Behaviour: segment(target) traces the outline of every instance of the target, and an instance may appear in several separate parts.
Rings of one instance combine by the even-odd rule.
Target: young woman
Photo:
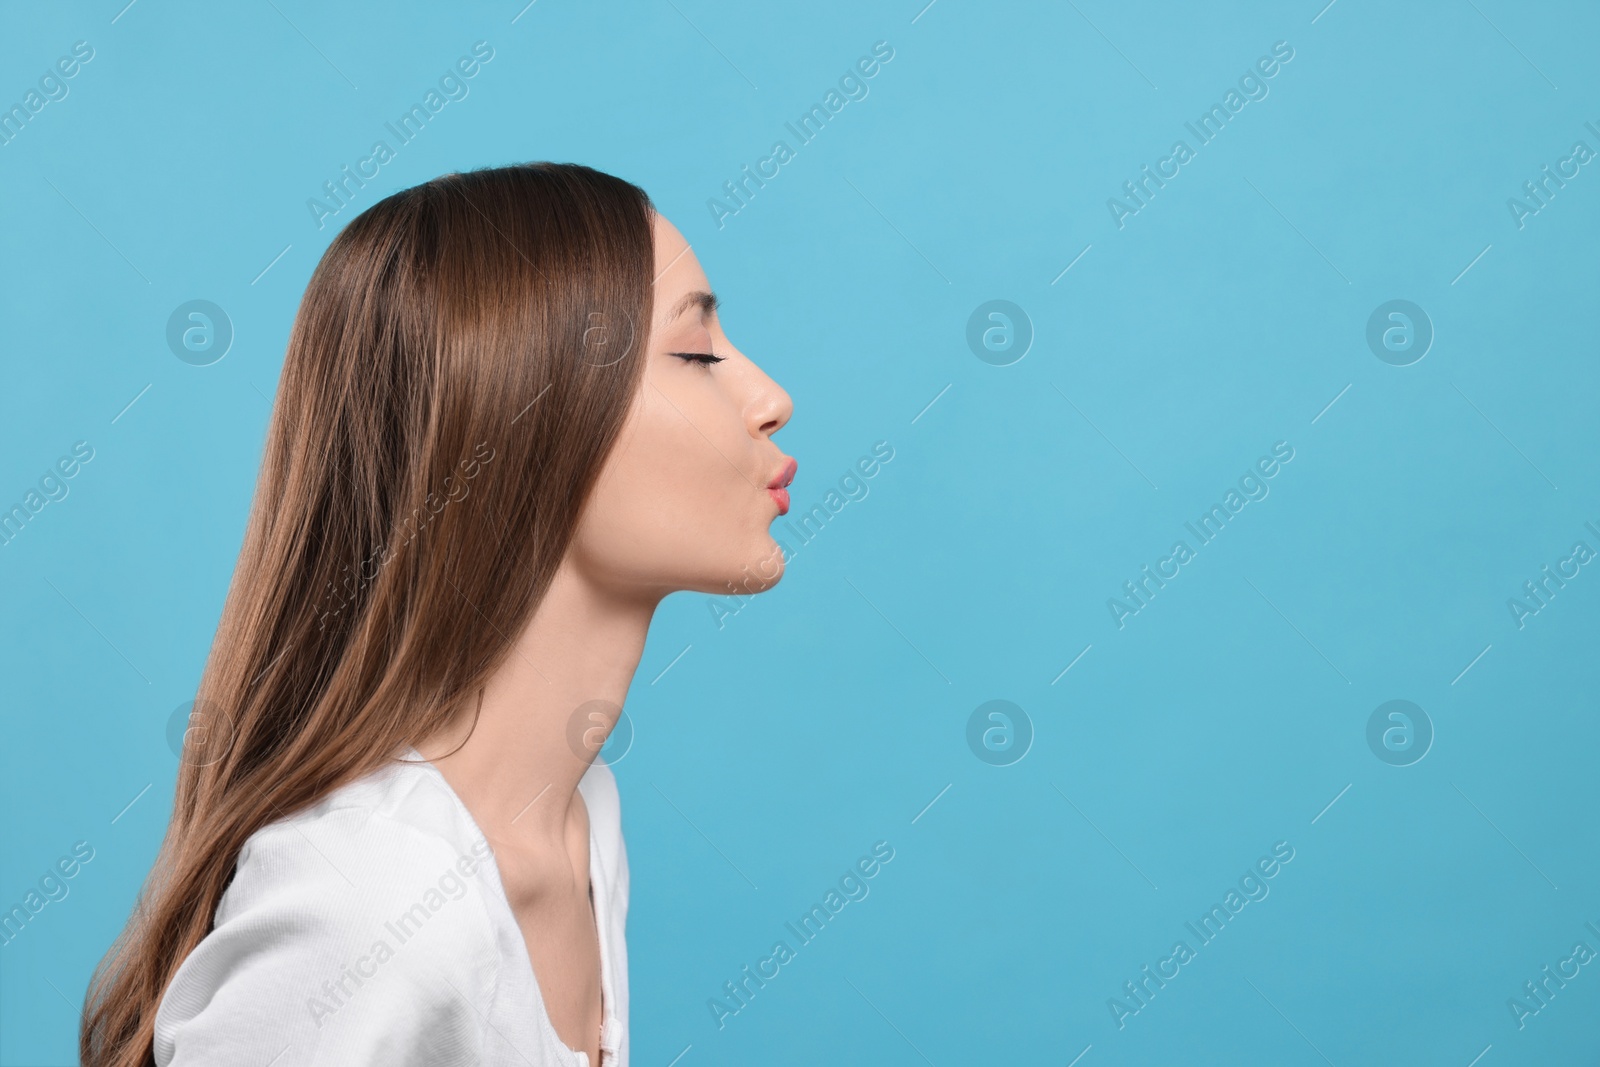
[[[769,587],[781,577],[784,557],[766,527],[785,510],[796,465],[770,439],[792,414],[790,397],[727,340],[702,269],[684,239],[636,186],[585,167],[540,163],[449,174],[375,203],[334,239],[314,272],[291,332],[253,510],[185,740],[170,829],[133,917],[91,982],[80,1043],[88,1067],[260,1065],[627,1065],[625,918],[629,886],[616,784],[597,752],[620,714],[656,605],[671,591]]]

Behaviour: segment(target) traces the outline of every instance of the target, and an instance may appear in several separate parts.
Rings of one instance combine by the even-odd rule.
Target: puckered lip
[[[768,482],[766,487],[770,489],[783,489],[791,484],[797,472],[797,460],[791,457],[785,459],[784,464],[777,474]]]

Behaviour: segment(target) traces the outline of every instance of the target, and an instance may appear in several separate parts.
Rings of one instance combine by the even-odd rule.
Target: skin
[[[513,652],[487,682],[476,728],[471,715],[415,747],[442,772],[489,841],[552,1023],[560,1039],[597,1066],[602,1011],[599,944],[589,893],[589,819],[577,785],[617,720],[640,659],[655,606],[672,591],[723,593],[768,588],[783,576],[782,553],[767,530],[779,508],[766,487],[789,460],[770,438],[792,415],[791,397],[728,340],[714,312],[695,304],[673,316],[690,293],[711,291],[699,262],[678,230],[658,214],[653,221],[656,278],[643,382],[616,448],[609,455],[551,588],[513,644]],[[575,716],[589,729],[577,752],[568,741]],[[725,360],[709,367],[671,354],[712,353]]]

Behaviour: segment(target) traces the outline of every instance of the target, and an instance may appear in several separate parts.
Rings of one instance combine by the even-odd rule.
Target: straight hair
[[[391,761],[408,745],[458,721],[542,600],[575,532],[580,513],[640,389],[652,307],[653,205],[641,188],[579,164],[532,163],[447,174],[375,202],[333,239],[311,276],[292,327],[242,547],[185,733],[170,824],[128,923],[91,978],[79,1037],[85,1067],[153,1066],[154,1019],[161,998],[180,964],[207,934],[247,837]]]

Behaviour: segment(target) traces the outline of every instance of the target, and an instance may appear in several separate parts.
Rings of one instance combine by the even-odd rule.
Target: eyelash
[[[689,362],[697,363],[709,369],[711,365],[722,362],[726,357],[718,357],[708,353],[675,352],[670,354]]]

